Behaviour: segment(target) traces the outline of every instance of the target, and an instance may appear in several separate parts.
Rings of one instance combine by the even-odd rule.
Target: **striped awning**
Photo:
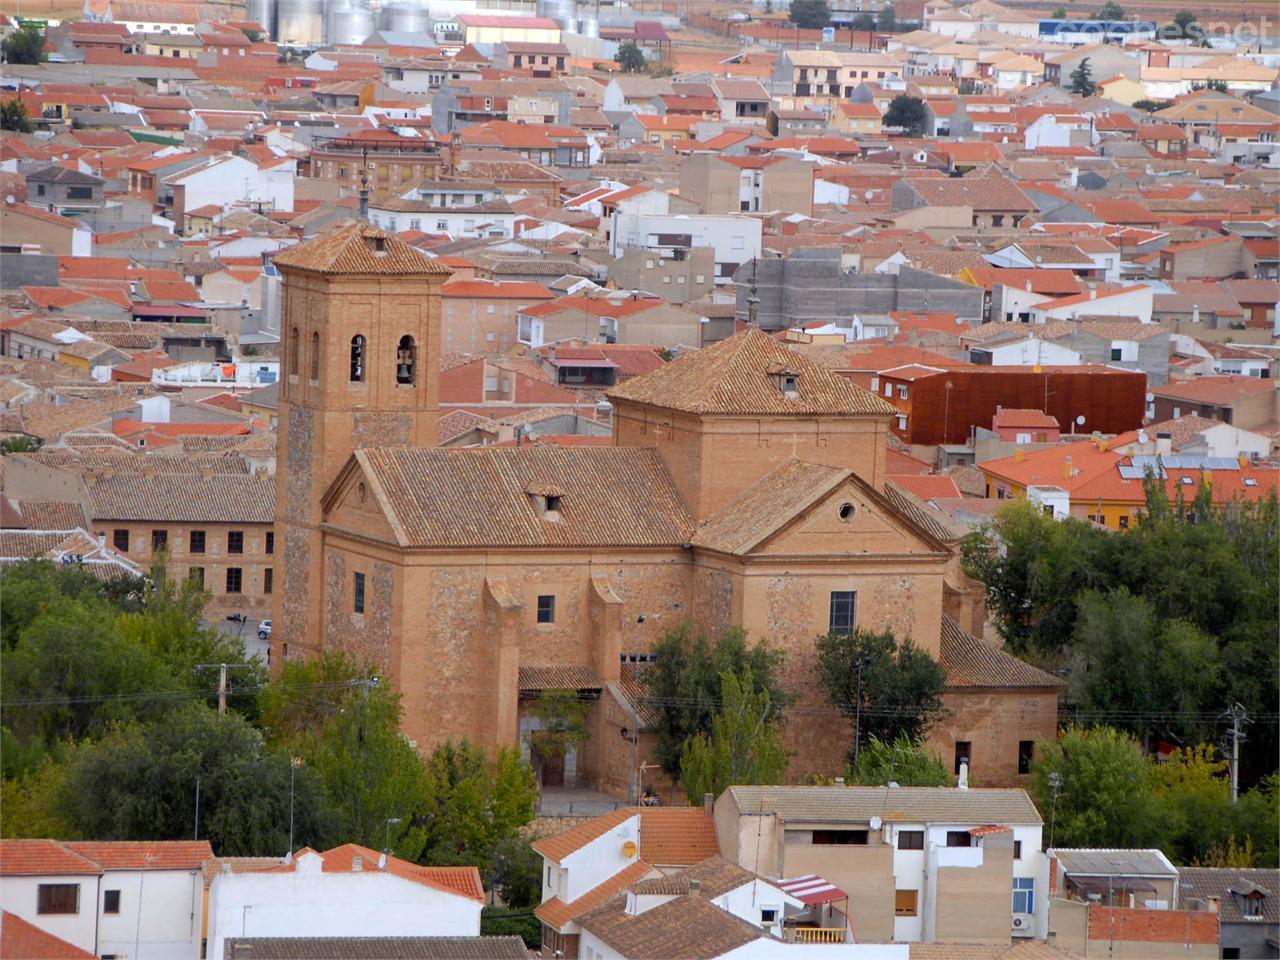
[[[809,874],[781,880],[777,884],[778,888],[808,905],[819,905],[845,899],[849,896],[838,887],[816,874]]]

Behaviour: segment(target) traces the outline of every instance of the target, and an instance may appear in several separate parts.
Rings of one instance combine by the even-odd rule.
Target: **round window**
[[[849,502],[841,503],[838,511],[841,521],[847,522],[852,518],[855,513],[855,505]]]

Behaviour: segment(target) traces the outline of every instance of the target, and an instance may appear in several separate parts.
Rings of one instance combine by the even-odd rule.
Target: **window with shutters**
[[[917,915],[918,890],[895,890],[895,916],[912,917]]]
[[[39,884],[37,888],[37,914],[78,914],[80,884]]]

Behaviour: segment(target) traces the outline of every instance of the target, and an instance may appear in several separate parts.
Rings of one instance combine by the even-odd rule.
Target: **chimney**
[[[351,868],[352,872],[363,872],[363,858],[359,855],[355,855],[352,859]]]
[[[1172,454],[1172,450],[1171,433],[1166,431],[1157,432],[1156,439],[1156,451],[1158,456],[1168,456]]]
[[[1069,480],[1072,476],[1073,458],[1070,456],[1066,456],[1064,462],[1064,478]]]
[[[232,868],[231,863],[227,861],[223,861],[221,864],[221,872],[228,875],[232,873]]]
[[[1238,456],[1237,461],[1239,466],[1242,471],[1248,468],[1250,464],[1250,460],[1247,454],[1242,452]]]
[[[689,882],[688,896],[695,898],[701,897],[700,880],[696,879],[691,879]]]
[[[969,785],[968,783],[969,773],[969,763],[967,758],[961,760],[958,777],[957,788],[961,790],[967,790]]]
[[[1019,463],[1023,461],[1025,456],[1024,448],[1022,446],[1018,446],[1015,450],[1014,455],[1015,462]]]
[[[1191,319],[1193,323],[1200,323],[1199,307],[1198,303],[1193,305],[1192,310],[1192,315]]]
[[[1096,288],[1090,288],[1089,295],[1089,300],[1096,300],[1097,293]]]
[[[704,793],[703,802],[703,812],[709,817],[713,815],[714,809],[714,794],[707,792],[709,793]]]

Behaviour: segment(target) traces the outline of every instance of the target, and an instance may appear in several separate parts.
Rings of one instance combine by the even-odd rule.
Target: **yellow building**
[[[488,15],[484,14],[466,14],[458,18],[466,44],[483,43],[559,43],[561,38],[560,24],[550,18]]]
[[[1130,107],[1139,100],[1145,99],[1148,95],[1145,88],[1141,83],[1123,76],[1114,76],[1101,81],[1097,85],[1096,94],[1101,97]]]
[[[1261,499],[1280,488],[1280,470],[1260,469],[1245,459],[1224,468],[1221,463],[1195,462],[1195,458],[1184,456],[1177,458],[1178,467],[1164,466],[1168,451],[1158,456],[1154,445],[1150,455],[1124,453],[1120,448],[1131,449],[1136,435],[1130,432],[1108,440],[1088,439],[1027,453],[1017,450],[1013,456],[977,464],[983,474],[988,499],[1030,498],[1055,518],[1069,515],[1089,519],[1113,529],[1125,529],[1136,524],[1146,505],[1145,479],[1148,473],[1162,477],[1170,502],[1180,495],[1190,503],[1203,483],[1209,485],[1214,503]]]

